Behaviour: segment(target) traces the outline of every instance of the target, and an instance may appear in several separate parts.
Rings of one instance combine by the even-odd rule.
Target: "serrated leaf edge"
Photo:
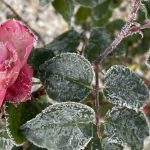
[[[76,104],[74,105],[79,104],[80,106],[84,106],[82,107],[86,108],[95,114],[95,111],[90,107],[86,105],[80,103],[72,102],[61,102],[63,103],[59,103],[52,105],[48,106],[46,109],[42,110],[43,111],[34,118],[28,121],[20,127],[22,130],[24,125],[29,123],[29,125],[32,120],[37,118],[43,114],[45,114],[46,111],[47,113],[47,109],[48,111],[51,107],[55,107],[58,108],[56,107],[60,105],[71,104],[73,105]],[[33,139],[28,138],[33,144],[39,147],[43,148],[47,148],[48,150],[52,150],[54,149],[50,149],[41,145],[39,145],[32,140]],[[86,144],[82,146],[81,150],[85,150],[84,149],[91,140],[93,137],[89,138],[89,139],[87,143],[84,143]],[[94,123],[94,120],[93,121]]]
[[[40,69],[40,68],[42,65],[47,63],[48,62],[52,62],[56,60],[58,56],[59,57],[60,57],[64,55],[69,55],[67,54],[77,56],[85,62],[91,67],[91,71],[92,71],[93,78],[91,82],[90,86],[86,86],[86,85],[81,83],[81,84],[78,85],[83,85],[87,88],[89,89],[89,93],[88,91],[87,94],[81,101],[85,100],[91,92],[93,83],[95,78],[95,74],[94,69],[89,60],[88,60],[83,56],[76,53],[72,53],[68,52],[66,53],[62,53],[57,55],[50,59],[45,61],[44,63],[39,66],[39,70]],[[76,83],[74,79],[73,81]],[[37,74],[39,74],[39,71],[38,72]]]
[[[26,142],[20,143],[22,144],[17,144],[15,141],[14,137],[13,137],[9,128],[9,120],[8,122],[9,118],[8,120],[9,115],[6,110],[5,114],[6,118],[5,116],[6,124],[6,129],[7,133],[10,138],[14,143],[15,146],[21,146]],[[6,107],[8,107],[7,105]]]
[[[114,65],[112,66],[107,70],[105,76],[104,77],[105,79],[108,75],[108,73],[109,75],[111,71],[115,66],[115,68],[119,66],[120,67],[124,67],[122,68],[127,69],[131,72],[130,73],[134,74],[138,79],[139,77],[139,83],[140,81],[141,85],[144,85],[147,89],[149,94],[148,86],[147,88],[147,86],[144,82],[138,75],[139,74],[137,74],[128,67],[123,65]],[[113,105],[114,104],[121,107],[127,107],[129,109],[136,110],[134,111],[139,112],[139,109],[135,109],[137,108],[133,109],[134,108],[130,107],[127,105],[123,103],[118,103],[120,102],[116,103],[113,103]],[[107,99],[109,100],[107,101],[111,102],[112,104],[112,102],[113,101],[109,101],[110,100],[112,99],[109,97],[107,98],[103,92],[104,97]],[[108,88],[105,84],[104,89],[110,88],[109,87]]]

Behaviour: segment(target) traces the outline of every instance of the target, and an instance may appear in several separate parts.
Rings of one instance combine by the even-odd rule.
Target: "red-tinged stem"
[[[94,65],[95,77],[95,83],[96,81],[94,89],[95,95],[95,115],[96,121],[97,133],[97,137],[100,137],[99,133],[100,133],[99,125],[100,121],[100,116],[99,112],[100,108],[99,99],[99,89],[100,91],[99,82],[99,66],[98,64]]]
[[[99,129],[100,117],[99,112],[100,108],[99,101],[99,93],[100,89],[99,84],[99,64],[102,63],[105,58],[120,44],[123,39],[127,37],[136,33],[141,33],[141,30],[147,28],[145,27],[150,27],[150,21],[146,23],[142,26],[138,23],[135,22],[136,18],[136,15],[139,9],[141,4],[141,0],[133,0],[132,3],[131,10],[128,16],[128,19],[125,25],[122,29],[118,35],[110,45],[105,50],[93,63],[95,74],[95,88],[94,86],[95,94],[95,111],[96,115],[95,116],[96,120],[97,132],[97,136],[100,137],[99,132],[100,134]]]
[[[97,64],[102,63],[105,58],[120,44],[123,39],[129,36],[134,34],[135,33],[139,33],[141,31],[141,27],[140,24],[139,24],[135,22],[136,16],[137,13],[139,9],[141,4],[141,0],[133,0],[132,3],[131,10],[128,16],[128,19],[125,25],[122,29],[118,35],[110,45],[110,47],[109,45],[101,55],[100,53],[100,55],[94,62],[94,64]]]
[[[110,45],[111,46],[107,47],[105,51],[101,54],[100,55],[94,62],[94,64],[98,64],[103,62],[106,57],[112,52],[113,52],[114,49],[120,44],[123,39],[129,36],[140,32],[141,30],[141,26],[138,25],[140,24],[135,25],[135,23],[133,27],[128,27],[128,25],[125,26],[118,35],[115,39]]]
[[[142,0],[132,0],[132,4],[130,12],[128,16],[128,20],[127,23],[131,23],[135,21],[136,19],[136,15],[140,7],[141,3]]]

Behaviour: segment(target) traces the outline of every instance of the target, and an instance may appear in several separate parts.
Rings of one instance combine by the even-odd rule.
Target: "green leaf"
[[[113,35],[104,28],[98,27],[100,28],[94,28],[91,32],[90,37],[88,43],[85,48],[85,55],[88,60],[92,62],[93,61],[110,45],[113,40]],[[117,57],[124,56],[125,54],[125,46],[122,44],[116,48],[113,53],[114,54],[110,54],[109,57]]]
[[[37,147],[39,146],[36,146],[31,143],[30,143],[25,146],[24,147],[26,147],[26,149],[24,150],[46,150],[48,149]],[[23,150],[23,147],[23,146],[18,146],[19,147],[15,146],[11,149],[14,150]]]
[[[65,101],[80,101],[86,97],[89,93],[91,89],[91,84],[93,80],[94,72],[92,67],[88,61],[83,57],[77,54],[73,53],[66,53],[59,55],[48,61],[47,61],[42,65],[40,67],[39,75],[45,86],[50,97],[55,100],[60,102]]]
[[[110,4],[110,9],[112,9],[112,10],[117,7],[121,5],[120,4],[124,1],[120,0],[115,0],[110,2],[109,0]]]
[[[23,150],[22,146],[16,146],[16,145],[10,150]]]
[[[111,142],[106,139],[103,139],[94,137],[88,144],[86,148],[83,150],[123,150],[123,146],[119,145],[121,144],[113,143],[109,143]]]
[[[50,58],[54,57],[54,54],[50,49],[46,48],[42,47],[44,48],[36,48],[32,50],[28,60],[28,62],[33,68],[34,72],[34,76],[36,76],[37,71],[39,70],[39,66],[45,62],[45,61],[50,59]]]
[[[99,4],[94,8],[93,8],[92,12],[93,22],[94,26],[103,26],[103,27],[110,22],[111,21],[109,21],[112,16],[114,8],[118,7],[120,4],[121,2],[122,4],[122,0],[116,0],[112,1],[108,0],[103,1],[105,2]]]
[[[107,99],[112,103],[117,104],[121,106],[125,106],[132,109],[137,110],[141,107],[142,107],[145,102],[149,99],[149,92],[147,88],[143,82],[138,75],[131,71],[127,67],[120,65],[113,65],[107,72],[105,78],[105,84],[104,93]]]
[[[11,150],[14,145],[13,141],[12,140],[8,135],[6,131],[0,131],[0,150]]]
[[[149,132],[146,121],[142,113],[141,112],[137,113],[136,111],[128,109],[129,108],[123,107],[114,107],[113,109],[106,114],[104,126],[104,137],[103,142],[109,141],[108,142],[110,143],[119,144],[123,146],[127,145],[127,146],[133,150],[142,150],[143,146],[144,139],[148,136]]]
[[[108,10],[105,14],[104,16],[103,14],[99,20],[94,19],[94,16],[92,16],[93,18],[92,19],[92,23],[94,27],[103,27],[110,22],[109,21],[109,20],[112,16],[112,10],[109,10],[108,8]]]
[[[18,105],[11,104],[7,104],[6,111],[6,124],[8,132],[10,136],[14,141],[17,144],[15,145],[20,145],[24,143],[26,139],[23,134],[22,134],[20,130],[20,126],[25,123],[29,120],[33,118],[44,109],[47,105],[37,100],[32,100],[24,103],[22,103]]]
[[[104,138],[103,137],[104,124],[102,123],[100,126],[100,135],[102,135],[98,138],[96,134],[97,134],[97,128],[95,124],[93,127],[93,137],[92,139],[88,144],[84,150],[123,150],[123,146],[117,143],[110,143],[112,142],[108,140],[110,139]],[[104,136],[105,138],[105,135]]]
[[[94,7],[101,3],[105,1],[106,0],[75,0],[73,1],[83,6],[92,8],[93,7]]]
[[[94,28],[91,32],[89,40],[87,46],[85,48],[85,56],[89,59],[87,60],[93,61],[97,58],[100,53],[102,53],[111,42],[112,40],[112,35],[109,33],[103,28]]]
[[[110,45],[113,40],[113,35],[104,28],[100,27],[96,28],[94,28],[91,32],[90,37],[88,43],[85,48],[85,56],[88,60],[92,62],[93,61],[103,52],[104,52],[106,48]],[[117,57],[124,56],[125,52],[125,46],[122,44],[116,48],[113,53],[114,54],[110,54],[109,57]]]
[[[117,31],[120,31],[124,25],[126,23],[124,21],[120,19],[117,19],[113,21],[108,23],[106,28],[111,32],[114,33]]]
[[[48,149],[38,147],[32,144],[30,144],[30,146],[26,149],[29,150],[46,150]]]
[[[103,150],[126,150],[123,148],[124,147],[116,143],[108,143],[111,141],[103,141],[102,146],[103,144]]]
[[[142,0],[142,4],[139,11],[138,12],[138,16],[137,21],[140,23],[142,23],[150,17],[150,1],[148,0]]]
[[[32,50],[28,60],[28,63],[33,67],[34,73],[35,78],[37,74],[36,74],[39,69],[39,66],[45,62],[45,61],[50,59],[56,55],[63,53],[70,52],[76,52],[80,42],[81,38],[82,38],[80,34],[74,30],[70,30],[62,34],[55,39],[50,43],[46,45],[45,46],[40,48],[36,48]]]
[[[79,45],[81,39],[81,35],[77,32],[74,30],[70,30],[66,32],[57,37],[57,38],[53,40],[54,41],[50,43],[45,46],[45,49],[51,50],[55,55],[58,55],[62,53],[71,52],[77,52],[77,48]]]
[[[93,138],[88,144],[86,148],[83,150],[103,150],[102,147],[101,140],[98,138]]]
[[[6,120],[3,118],[4,119],[0,118],[0,132],[1,132],[6,130]]]
[[[104,2],[98,5],[94,8],[92,12],[93,16],[96,20],[98,20],[104,17],[108,11],[109,10],[110,2],[109,0],[105,0]]]
[[[24,134],[28,139],[28,140],[32,142],[36,145],[51,150],[51,149],[58,150],[62,149],[71,150],[79,150],[84,148],[92,138],[92,122],[94,121],[95,115],[94,110],[91,108],[85,105],[77,103],[69,102],[65,102],[67,103],[62,103],[53,105],[49,107],[42,111],[42,113],[38,115],[33,119],[29,121],[21,127]]]
[[[145,15],[148,15],[144,18],[148,17],[149,19],[150,15],[150,0],[146,0],[149,2],[144,2],[146,3],[142,2],[142,5],[143,3],[146,8],[145,12],[146,11],[147,11]]]
[[[72,0],[56,0],[52,3],[54,7],[60,14],[61,14],[66,21],[70,24],[71,18],[73,15],[74,10],[74,6]]]
[[[75,23],[77,24],[81,24],[85,23],[88,18],[89,17],[91,13],[91,9],[86,7],[80,7],[76,13],[75,16]]]

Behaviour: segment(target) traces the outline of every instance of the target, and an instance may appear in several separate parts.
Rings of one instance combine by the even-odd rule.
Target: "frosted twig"
[[[100,116],[99,112],[100,108],[99,99],[99,89],[100,91],[99,82],[99,66],[97,63],[94,67],[95,75],[95,83],[96,81],[94,89],[95,95],[95,116],[97,131],[97,137],[100,137],[99,133],[100,133],[99,125],[100,121]]]
[[[95,74],[95,81],[96,83],[94,88],[95,94],[95,110],[96,116],[95,114],[97,130],[97,135],[99,138],[99,123],[100,119],[99,112],[100,107],[99,102],[99,93],[100,89],[99,84],[99,63],[101,63],[116,47],[120,44],[123,39],[129,36],[137,33],[141,33],[141,30],[147,27],[150,27],[150,20],[149,22],[147,21],[142,27],[139,23],[135,22],[136,18],[136,15],[139,9],[141,4],[141,0],[133,0],[132,3],[131,10],[129,14],[128,19],[125,25],[122,29],[118,35],[110,45],[105,50],[93,63]]]
[[[141,1],[143,0],[132,0],[132,3],[131,10],[128,16],[128,20],[127,23],[129,23],[129,24],[135,21],[136,20],[136,16],[141,4]]]
[[[104,52],[100,54],[98,58],[92,63],[97,64],[98,64],[102,62],[116,47],[120,44],[123,39],[129,36],[134,34],[139,33],[141,34],[141,30],[146,28],[146,23],[145,26],[141,26],[139,23],[135,22],[136,20],[136,15],[140,7],[141,3],[142,0],[133,0],[132,3],[131,9],[129,15],[128,14],[128,19],[125,25],[117,36],[114,40],[110,45],[110,46],[107,47]]]

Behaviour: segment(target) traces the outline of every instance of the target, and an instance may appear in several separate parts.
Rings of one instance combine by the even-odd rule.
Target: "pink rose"
[[[20,22],[13,19],[9,20],[7,20],[7,21],[0,25],[0,108],[4,100],[13,103],[18,103],[23,102],[29,99],[30,99],[31,95],[32,77],[33,72],[31,67],[27,64],[27,60],[30,53],[34,45],[35,41],[35,37],[33,33],[24,25],[20,23]]]

